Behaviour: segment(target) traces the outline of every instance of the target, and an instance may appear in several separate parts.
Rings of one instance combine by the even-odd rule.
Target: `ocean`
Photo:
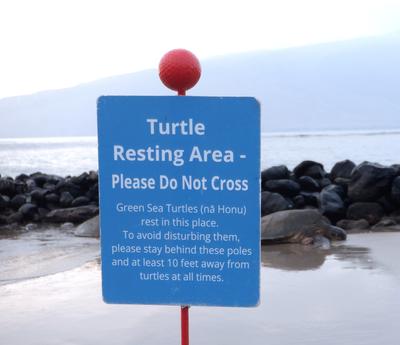
[[[304,160],[312,160],[322,163],[328,172],[334,164],[340,160],[349,159],[358,164],[366,160],[387,165],[400,163],[400,130],[387,131],[319,132],[302,134],[298,133],[286,133],[262,134],[261,141],[261,165],[262,169],[275,165],[284,164],[291,169]],[[55,174],[63,176],[72,175],[77,175],[85,171],[97,170],[98,166],[97,155],[97,137],[58,137],[56,138],[32,138],[0,139],[0,175],[5,176],[10,176],[14,177],[22,173],[30,174],[39,171],[44,173]]]

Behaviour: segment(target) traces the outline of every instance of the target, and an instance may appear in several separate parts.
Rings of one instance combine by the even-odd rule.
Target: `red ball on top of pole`
[[[201,68],[200,63],[196,56],[188,50],[182,49],[174,49],[165,54],[162,58],[159,64],[159,76],[163,84],[167,87],[175,91],[177,91],[179,96],[185,96],[187,91],[196,85],[201,75]],[[181,306],[181,345],[189,345],[189,306]]]
[[[173,90],[178,92],[178,95],[185,95],[186,91],[192,88],[199,81],[201,74],[201,68],[200,63],[196,56],[188,50],[182,49],[174,49],[164,55],[159,64],[159,76],[164,85]]]

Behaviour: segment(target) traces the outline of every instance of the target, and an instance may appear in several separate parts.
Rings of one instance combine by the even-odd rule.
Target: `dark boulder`
[[[353,201],[375,201],[385,194],[390,191],[391,185],[395,175],[395,170],[391,167],[386,167],[375,163],[365,162],[357,166],[354,170],[353,170],[350,183],[348,187],[348,196]]]
[[[326,178],[323,178],[319,180],[318,179],[319,186],[320,184],[320,189],[322,189],[332,184],[332,182],[329,178],[325,177]]]
[[[319,197],[319,193],[315,192],[311,193],[312,192],[303,192],[303,190],[300,194],[304,199],[306,205],[316,207],[318,207]]]
[[[97,183],[98,181],[98,173],[95,171],[90,171],[88,176],[88,180],[89,180],[91,184]]]
[[[344,188],[342,186],[334,184],[333,184],[326,186],[323,190],[327,192],[332,192],[337,193],[343,200],[346,196],[346,193]]]
[[[61,181],[63,180],[63,178],[59,176],[55,175],[50,175],[39,172],[37,172],[30,175],[30,179],[34,180],[37,186],[41,188],[45,188],[44,185],[47,184],[51,184],[55,185]]]
[[[92,183],[90,179],[89,178],[89,174],[86,172],[85,172],[81,174],[82,175],[72,177],[70,180],[70,182],[78,186],[82,189],[87,189],[91,184]]]
[[[376,202],[378,202],[383,208],[386,214],[389,214],[394,211],[398,208],[395,202],[391,199],[389,195],[385,195],[377,200]]]
[[[334,180],[337,178],[342,178],[349,179],[351,178],[351,174],[353,170],[356,166],[355,163],[349,160],[342,160],[344,161],[337,162],[333,167],[330,173],[332,180]]]
[[[400,176],[400,164],[394,164],[390,166],[395,170],[395,172],[396,176]]]
[[[7,224],[19,223],[22,222],[24,217],[22,213],[18,211],[17,212],[10,214],[7,218]]]
[[[43,185],[43,189],[47,190],[47,191],[51,192],[55,191],[56,187],[56,185],[52,183],[48,182],[47,182]]]
[[[38,205],[44,205],[46,201],[45,197],[49,192],[48,190],[40,188],[37,188],[31,192],[30,195],[32,199],[32,202]]]
[[[287,179],[282,179],[278,180],[270,180],[265,182],[264,187],[266,191],[268,191],[281,194],[281,195],[291,197],[297,195],[300,191],[300,186],[297,182]]]
[[[68,180],[63,180],[58,183],[55,190],[57,193],[62,194],[63,192],[67,192],[69,193],[75,198],[81,195],[82,193],[81,188],[77,185],[73,183]]]
[[[54,193],[49,193],[45,195],[45,199],[46,203],[55,204],[59,203],[60,199],[60,196],[58,194]]]
[[[38,210],[38,214],[40,218],[41,219],[45,218],[45,216],[51,211],[48,209],[43,207],[39,207]]]
[[[367,220],[370,225],[376,224],[384,215],[384,211],[381,205],[377,203],[369,202],[357,202],[350,205],[347,210],[347,219],[356,220],[363,219]]]
[[[384,217],[377,223],[372,227],[372,230],[379,230],[383,228],[392,227],[393,227],[399,224],[395,218],[385,217]]]
[[[98,214],[98,207],[94,206],[88,206],[83,206],[71,208],[60,209],[52,210],[46,215],[45,220],[49,222],[62,223],[69,222],[76,223],[80,223],[92,218]]]
[[[26,203],[27,203],[27,199],[26,195],[21,194],[17,194],[11,199],[10,203],[11,207],[15,209],[19,209],[20,207]]]
[[[338,221],[336,225],[341,228],[347,231],[360,230],[364,230],[369,229],[370,225],[368,221],[364,219],[354,220],[347,219],[343,219],[339,221]]]
[[[26,188],[26,192],[31,192],[36,189],[41,187],[38,187],[33,179],[28,179],[25,183]]]
[[[96,181],[96,183],[92,185],[86,193],[85,196],[89,198],[91,201],[95,201],[98,202],[99,194],[98,188],[98,184]]]
[[[309,176],[315,179],[320,179],[324,178],[327,174],[324,170],[323,165],[319,163],[312,161],[308,161],[308,160],[302,162],[298,165],[295,167],[293,171],[295,176],[298,178],[302,176]]]
[[[391,188],[390,195],[390,196],[392,200],[395,204],[400,206],[400,176],[397,176],[393,181]]]
[[[29,178],[29,176],[25,174],[22,174],[18,175],[15,179],[15,181],[20,182],[21,182],[25,183]]]
[[[280,194],[268,192],[262,192],[261,199],[261,212],[262,216],[276,212],[289,209],[293,207],[293,205],[289,202],[282,196]]]
[[[309,192],[319,192],[321,189],[319,184],[316,180],[309,176],[302,176],[298,178],[298,182],[301,188],[301,190]]]
[[[69,207],[74,199],[74,197],[68,192],[62,192],[60,196],[59,202],[60,206],[66,208],[64,207]]]
[[[1,195],[0,193],[0,210],[3,209],[8,208],[10,205],[10,198],[6,195]]]
[[[15,194],[23,194],[27,192],[27,187],[25,182],[18,181],[14,181],[15,189]]]
[[[36,186],[42,188],[44,184],[48,181],[48,179],[47,175],[40,172],[37,172],[30,175],[30,179],[31,179],[35,182]]]
[[[334,179],[334,184],[341,186],[347,194],[348,186],[349,185],[351,180],[350,179],[338,177],[339,178]]]
[[[9,196],[10,197],[14,196],[15,194],[15,184],[12,178],[0,178],[0,194]]]
[[[289,179],[290,175],[290,173],[288,169],[285,165],[281,165],[277,166],[274,166],[266,169],[261,172],[261,176],[262,184],[263,186],[266,181],[271,180]]]
[[[90,201],[90,199],[84,196],[81,196],[74,199],[71,204],[71,207],[76,207],[81,206],[88,205]]]
[[[18,212],[20,212],[25,220],[35,220],[35,219],[37,215],[37,206],[31,203],[26,203],[19,208]]]
[[[301,195],[296,195],[293,199],[294,206],[296,209],[300,209],[304,207],[306,205],[304,197]]]
[[[321,212],[326,217],[333,222],[335,222],[340,219],[342,219],[346,211],[344,203],[340,195],[333,188],[329,188],[329,186],[323,189],[319,195],[318,201],[318,205]]]

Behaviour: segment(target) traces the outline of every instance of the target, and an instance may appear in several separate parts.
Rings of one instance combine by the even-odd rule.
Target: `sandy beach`
[[[309,246],[293,245],[263,246],[262,256],[261,304],[258,308],[244,309],[196,307],[191,309],[191,344],[198,344],[334,344],[357,345],[394,344],[398,341],[397,330],[400,317],[400,270],[398,249],[400,245],[400,233],[366,233],[349,235],[347,242],[336,243],[329,249],[320,249]],[[91,239],[84,245],[70,240],[72,235],[67,232],[61,235],[50,229],[33,236],[31,232],[1,240],[0,273],[2,280],[0,288],[0,343],[17,345],[96,344],[178,344],[180,340],[179,308],[175,306],[109,305],[103,303],[101,295],[101,279],[97,244]],[[30,248],[27,255],[21,254],[21,247]],[[35,267],[35,272],[29,271],[28,267]],[[63,236],[68,248],[62,244]],[[14,260],[18,256],[21,262]]]

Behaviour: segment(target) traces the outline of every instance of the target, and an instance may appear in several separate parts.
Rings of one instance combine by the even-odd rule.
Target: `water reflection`
[[[30,231],[21,228],[3,232],[0,238],[0,285],[8,284],[16,282],[52,274],[72,269],[96,258],[99,254],[99,244],[97,239],[74,237],[74,229],[65,230],[50,226]]]
[[[333,244],[330,248],[326,249],[297,244],[279,244],[275,245],[262,246],[261,258],[263,266],[289,271],[296,271],[315,270],[320,268],[328,258],[340,261],[344,261],[349,265],[345,267],[352,268],[372,269],[376,267],[370,255],[370,249],[366,247],[362,247],[343,244]]]

